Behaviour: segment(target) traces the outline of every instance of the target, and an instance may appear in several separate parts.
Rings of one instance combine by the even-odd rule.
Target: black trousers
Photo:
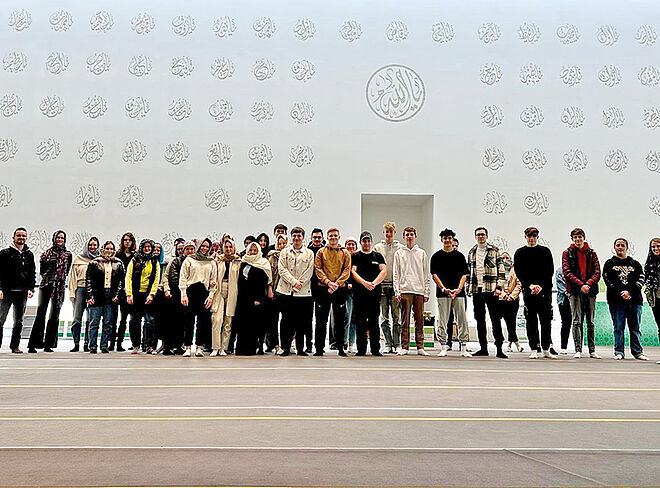
[[[335,336],[343,339],[344,335],[344,323],[346,312],[346,289],[343,287],[330,294],[327,287],[321,287],[318,292],[318,298],[315,305],[316,322],[315,339],[316,352],[323,352],[324,350],[327,331],[327,326],[330,310],[332,308],[335,326]],[[342,339],[336,343],[337,350],[342,351],[344,345]]]
[[[185,346],[191,346],[193,342],[193,332],[196,326],[195,342],[197,346],[205,346],[211,343],[211,310],[204,307],[204,303],[209,293],[205,286],[201,283],[195,283],[187,288],[186,294],[190,305],[184,308],[184,342]]]
[[[28,343],[28,348],[56,348],[58,340],[59,317],[61,309],[61,304],[56,303],[56,299],[51,297],[53,290],[53,285],[49,284],[39,289],[38,305],[35,318]],[[49,303],[50,305],[50,313],[46,324],[46,319]],[[45,339],[44,336],[44,329],[45,331]]]
[[[1,332],[9,312],[9,310],[13,305],[13,315],[14,321],[10,343],[10,349],[14,350],[19,348],[24,316],[27,302],[27,298],[28,291],[4,291],[3,298],[0,304],[0,332]],[[0,346],[2,342],[2,333],[0,333]]]
[[[533,295],[530,293],[525,295],[526,321],[526,328],[530,347],[533,351],[539,344],[539,322],[541,327],[540,339],[540,343],[543,350],[550,349],[551,339],[552,303],[551,296],[545,296],[543,293],[538,295]]]
[[[473,300],[474,314],[477,324],[477,329],[479,342],[482,349],[486,349],[488,344],[487,336],[486,317],[486,306],[488,311],[492,324],[492,329],[496,347],[501,348],[504,341],[501,324],[501,313],[500,309],[499,298],[491,292],[478,292],[473,294]]]
[[[376,295],[368,294],[354,293],[353,317],[355,317],[356,329],[356,342],[358,354],[366,354],[367,346],[367,333],[368,331],[370,349],[372,355],[380,352],[380,331],[379,326],[380,302],[380,294]]]
[[[314,304],[312,297],[296,297],[289,295],[279,295],[278,298],[281,304],[282,317],[281,324],[281,346],[284,351],[290,351],[292,341],[294,334],[296,339],[296,349],[299,353],[304,351],[305,347],[305,332],[311,327]]]
[[[520,303],[518,298],[512,301],[504,300],[500,300],[500,305],[502,317],[505,323],[507,328],[508,342],[518,342],[519,340],[516,329],[516,321]]]
[[[111,341],[111,344],[117,343],[117,345],[122,345],[123,340],[124,340],[127,327],[127,323],[131,308],[126,301],[126,297],[122,294],[116,307],[113,323],[113,333]]]
[[[146,300],[149,294],[146,292],[136,292],[133,296],[133,302],[130,313],[129,333],[133,348],[139,348],[141,345],[143,352],[150,346],[154,332],[154,322],[152,310],[152,304],[146,306]],[[144,317],[144,325],[141,323]]]
[[[569,297],[565,296],[563,303],[558,304],[561,322],[561,349],[565,349],[567,348],[572,326],[572,313],[571,311]]]
[[[264,319],[260,325],[258,344],[258,349],[263,349],[264,342],[265,342],[267,350],[272,350],[279,345],[279,339],[278,334],[281,306],[279,299],[280,296],[277,295],[272,299],[267,298],[264,304]]]
[[[173,293],[171,298],[165,299],[167,300],[167,304],[166,308],[169,315],[169,319],[166,323],[166,329],[164,333],[164,344],[166,349],[177,349],[183,347],[184,339],[185,308],[181,303],[181,298],[180,293]]]

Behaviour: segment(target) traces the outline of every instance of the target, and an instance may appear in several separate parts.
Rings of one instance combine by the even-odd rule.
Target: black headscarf
[[[256,241],[257,243],[260,247],[262,254],[263,257],[266,257],[269,251],[270,242],[269,237],[266,233],[261,233],[257,236]],[[266,241],[266,243],[265,247],[261,248],[261,242],[260,242],[262,237],[265,237]]]
[[[153,256],[153,251],[155,244],[154,240],[148,239],[143,239],[140,243],[138,249],[135,254],[133,258],[136,262],[136,263],[144,265],[147,262],[154,259],[158,259],[158,256]],[[151,245],[152,252],[148,254],[144,254],[144,248],[147,243]]]

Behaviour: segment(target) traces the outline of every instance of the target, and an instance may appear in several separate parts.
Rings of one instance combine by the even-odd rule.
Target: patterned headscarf
[[[71,262],[71,253],[66,250],[66,233],[62,230],[57,230],[52,237],[52,247],[43,252],[41,259],[43,261],[55,261],[56,270],[53,280],[53,287],[50,298],[54,298],[58,304],[62,304],[64,300],[64,290]],[[56,243],[56,239],[59,234],[64,234],[64,243],[60,245]]]
[[[152,253],[155,243],[152,239],[143,239],[140,243],[138,249],[133,258],[137,263],[144,265],[146,262],[155,258]],[[152,252],[145,254],[144,249],[146,244],[150,244]]]
[[[651,249],[653,242],[657,242],[659,238],[652,238],[649,244],[649,249],[644,269],[644,272],[646,280],[646,292],[649,303],[652,308],[655,304],[655,298],[656,292],[660,287],[660,256],[656,256]]]
[[[203,261],[211,261],[210,253],[210,249],[212,245],[212,241],[208,238],[198,239],[196,246],[195,253],[190,256],[192,258],[196,260]],[[209,246],[209,249],[206,254],[202,254],[201,249],[203,242],[207,242]]]

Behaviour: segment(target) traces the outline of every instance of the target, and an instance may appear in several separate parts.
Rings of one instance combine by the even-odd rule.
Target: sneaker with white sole
[[[560,351],[560,355],[567,355],[568,353],[566,349],[561,349]]]
[[[538,354],[536,350],[532,350],[531,355],[530,353],[529,359],[536,359],[538,358]]]
[[[189,357],[191,356],[191,352],[190,348],[186,348],[186,349],[182,356],[185,357]]]
[[[403,348],[402,348],[397,351],[397,355],[401,356],[406,355],[408,354],[408,350]]]
[[[215,349],[210,353],[210,357],[216,357],[218,355],[218,351],[219,350]]]
[[[220,356],[227,356],[227,353],[223,350],[222,350],[217,354]]]
[[[545,357],[549,359],[557,359],[557,355],[553,354],[548,350],[544,350],[543,353],[544,357]]]
[[[423,349],[417,349],[417,354],[423,356],[429,356],[430,354],[426,351]]]
[[[204,357],[204,354],[202,348],[198,347],[196,350],[195,355],[197,357]]]
[[[440,352],[436,356],[443,357],[447,356],[447,346],[445,345],[441,345],[440,348]]]
[[[649,359],[648,357],[643,354],[641,354],[637,356],[636,355],[635,359],[640,360],[648,361]]]
[[[602,359],[602,356],[601,356],[595,352],[593,352],[589,354],[589,357],[595,359]]]
[[[460,348],[460,356],[463,357],[472,357],[472,354],[468,351],[466,346],[465,345],[461,345]]]
[[[573,358],[578,359],[582,357],[582,355],[581,351],[576,351],[576,352],[573,357]]]
[[[613,359],[618,360],[623,360],[624,358],[624,356],[620,353],[615,353],[613,357]]]

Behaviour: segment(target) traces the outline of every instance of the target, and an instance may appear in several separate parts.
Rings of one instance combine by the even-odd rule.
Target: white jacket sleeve
[[[423,269],[424,277],[424,297],[430,298],[431,275],[430,272],[430,262],[425,251],[424,253],[424,265]]]
[[[394,253],[393,260],[393,285],[394,295],[396,296],[400,295],[400,286],[399,282],[401,270],[400,267],[400,262],[399,255],[398,251]]]

